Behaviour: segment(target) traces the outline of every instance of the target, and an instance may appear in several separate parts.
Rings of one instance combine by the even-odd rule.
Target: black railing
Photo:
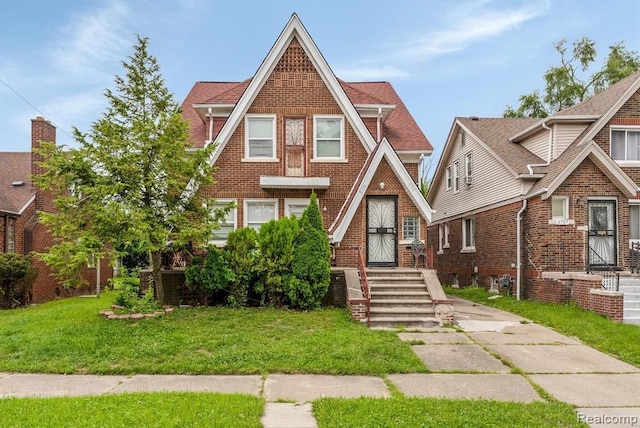
[[[546,271],[558,271],[563,273],[570,272],[585,272],[589,274],[597,274],[602,276],[602,288],[611,291],[618,291],[619,287],[619,272],[591,247],[578,243],[572,243],[558,242],[560,243],[547,244],[542,246],[544,253],[542,265],[540,267]]]
[[[640,273],[640,242],[632,242],[630,252],[630,268],[632,273]]]

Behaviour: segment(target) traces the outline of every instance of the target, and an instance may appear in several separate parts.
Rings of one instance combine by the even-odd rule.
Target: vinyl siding
[[[554,159],[561,155],[568,146],[583,132],[587,125],[588,124],[556,124],[553,126],[554,140]]]
[[[460,163],[460,187],[459,192],[454,194],[453,190],[446,190],[446,178],[444,173],[441,181],[434,184],[438,187],[431,207],[436,211],[433,217],[433,221],[459,216],[464,213],[516,197],[522,193],[522,185],[506,167],[496,160],[484,146],[467,134],[465,147],[461,148],[459,138],[454,139],[455,144],[442,167],[452,166],[456,160]],[[472,166],[473,182],[471,186],[465,186],[464,181],[464,175],[465,155],[472,151]]]
[[[543,130],[529,137],[525,140],[520,143],[522,146],[542,159],[546,161],[548,157],[549,151],[549,131],[543,129]]]

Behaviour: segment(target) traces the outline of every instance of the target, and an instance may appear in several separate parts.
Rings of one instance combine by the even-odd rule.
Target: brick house
[[[50,211],[54,209],[52,198],[45,192],[38,190],[32,183],[31,177],[40,171],[38,155],[33,151],[41,141],[56,141],[56,128],[42,117],[38,117],[32,121],[32,152],[0,152],[0,251],[4,253],[13,252],[23,254],[34,252],[43,253],[53,243],[53,239],[44,226],[38,223],[38,211]],[[32,289],[32,302],[37,303],[63,296],[73,295],[80,291],[86,292],[90,290],[76,290],[64,289],[53,276],[51,269],[35,256],[32,262],[39,272]],[[97,269],[86,269],[85,276],[89,283],[89,288],[95,290]],[[111,269],[105,261],[101,266],[101,283],[105,284],[111,273]]]
[[[335,76],[298,17],[294,13],[253,77],[239,82],[196,82],[182,105],[185,118],[190,122],[191,140],[195,150],[213,142],[218,145],[210,161],[216,168],[216,184],[206,190],[206,195],[223,204],[234,201],[236,208],[230,212],[215,241],[223,246],[229,231],[244,226],[257,228],[268,220],[302,212],[307,205],[312,191],[316,193],[333,250],[334,265],[356,267],[355,245],[363,248],[368,266],[400,267],[413,265],[412,252],[406,247],[416,238],[425,240],[431,210],[417,187],[420,160],[432,153],[432,147],[389,82],[345,82]]]
[[[633,269],[631,245],[640,239],[640,198],[638,192],[640,181],[640,73],[636,73],[582,102],[544,119],[512,118],[455,118],[435,173],[427,200],[435,210],[428,234],[429,242],[437,251],[434,264],[443,283],[495,288],[506,274],[513,278],[514,293],[526,297],[552,301],[565,301],[573,297],[569,279],[550,278],[550,272],[586,271],[629,271]]]

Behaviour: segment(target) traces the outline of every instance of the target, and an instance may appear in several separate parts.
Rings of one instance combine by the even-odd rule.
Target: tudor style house
[[[31,177],[40,173],[39,156],[33,149],[38,148],[41,141],[56,142],[56,127],[41,117],[32,120],[31,152],[0,152],[0,252],[25,254],[44,252],[54,241],[44,225],[38,223],[38,212],[55,210],[51,196],[32,185]],[[35,256],[32,261],[39,273],[33,285],[31,298],[34,303],[50,300],[60,296],[72,295],[79,291],[89,291],[64,289],[53,276],[51,269]],[[83,272],[90,289],[95,289],[98,270],[94,267]],[[106,261],[102,261],[100,274],[102,285],[106,283],[111,274],[111,269]]]
[[[418,188],[420,160],[432,153],[432,147],[389,82],[345,82],[335,76],[298,17],[294,13],[253,77],[239,82],[196,82],[182,105],[185,118],[189,121],[193,147],[197,149],[213,143],[216,149],[210,161],[216,168],[216,183],[204,193],[221,204],[236,203],[214,240],[223,246],[228,232],[240,227],[259,228],[262,223],[284,216],[299,215],[308,204],[312,192],[316,193],[333,250],[333,261],[336,266],[355,267],[357,262],[354,247],[363,247],[367,266],[401,267],[414,265],[409,244],[417,238],[424,241],[432,212]]]
[[[429,242],[436,250],[435,265],[441,281],[448,284],[479,285],[490,288],[503,284],[510,287],[509,277],[513,278],[514,294],[545,300],[562,301],[571,290],[567,283],[551,278],[549,272],[581,271],[585,272],[626,271],[637,270],[637,254],[631,248],[640,238],[640,73],[636,73],[582,102],[545,119],[507,118],[455,118],[435,173],[427,200],[434,209],[433,220],[428,233]]]

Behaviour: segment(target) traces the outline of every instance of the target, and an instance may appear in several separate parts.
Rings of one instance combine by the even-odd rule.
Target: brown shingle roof
[[[556,113],[552,117],[560,117],[568,115],[604,115],[630,87],[640,76],[640,70],[619,81],[605,90],[598,93],[580,103]]]
[[[389,82],[340,82],[352,104],[388,104],[396,106],[383,125],[383,136],[389,140],[395,150],[433,150],[432,146],[411,115]],[[183,114],[190,124],[191,134],[191,140],[194,147],[202,147],[207,135],[207,126],[198,115],[192,104],[236,104],[250,82],[250,78],[242,82],[196,82],[182,104]]]
[[[31,173],[31,152],[0,152],[0,212],[18,213],[25,205],[34,194],[32,190],[30,175]],[[18,186],[11,186],[15,182],[24,182],[24,185]]]
[[[538,164],[544,161],[526,149],[519,144],[508,141],[511,136],[520,132],[536,123],[540,119],[522,118],[479,118],[459,117],[457,120],[491,149],[498,156],[517,173],[528,173],[527,165],[532,164]]]

